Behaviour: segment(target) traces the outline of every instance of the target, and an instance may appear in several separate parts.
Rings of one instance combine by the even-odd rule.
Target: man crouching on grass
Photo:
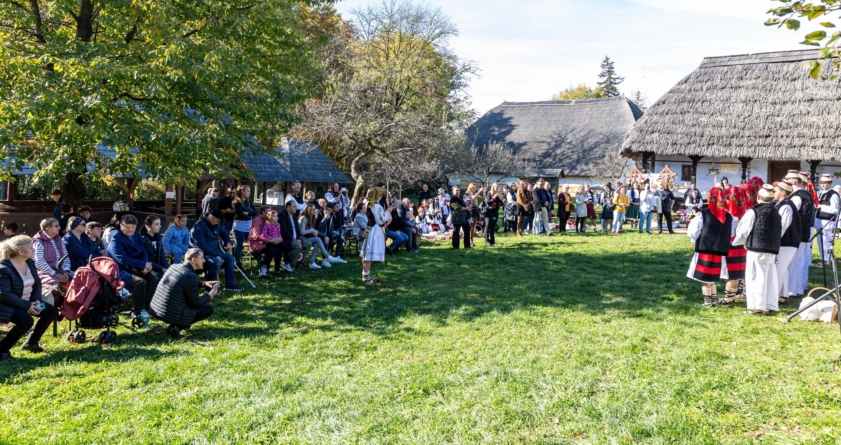
[[[207,303],[218,293],[218,281],[201,281],[196,271],[203,269],[205,261],[203,252],[197,248],[191,248],[184,254],[184,263],[174,265],[166,271],[160,281],[150,304],[150,310],[153,316],[170,324],[166,329],[167,333],[177,339],[182,338],[180,331],[189,328],[196,322],[209,318],[214,312],[213,307]],[[199,296],[199,289],[209,288],[211,290]]]

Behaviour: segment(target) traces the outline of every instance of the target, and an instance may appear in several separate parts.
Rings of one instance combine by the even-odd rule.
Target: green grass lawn
[[[157,321],[151,331],[135,332],[121,324],[118,343],[104,348],[94,343],[76,345],[48,334],[42,344],[49,353],[37,356],[15,349],[16,360],[0,366],[0,443],[101,444],[275,443],[356,444],[753,443],[839,443],[841,439],[841,377],[838,366],[824,363],[841,354],[838,325],[795,321],[786,325],[774,317],[743,316],[744,304],[704,310],[699,285],[685,278],[692,248],[686,235],[664,236],[630,234],[616,237],[601,235],[501,238],[497,247],[454,252],[444,243],[429,245],[418,255],[398,254],[373,269],[381,285],[362,286],[358,261],[315,272],[304,271],[253,292],[224,295],[214,301],[218,311],[210,321],[198,323],[182,342],[169,339]],[[822,280],[819,269],[812,269],[813,286]]]

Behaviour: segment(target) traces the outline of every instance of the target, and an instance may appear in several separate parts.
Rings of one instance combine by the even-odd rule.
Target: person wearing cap
[[[797,207],[790,198],[793,188],[790,181],[783,179],[776,184],[774,191],[774,197],[777,202],[776,207],[782,221],[782,232],[781,245],[776,264],[779,293],[779,304],[787,303],[789,292],[789,269],[792,261],[800,245],[800,234],[802,229]]]
[[[86,233],[86,222],[81,216],[72,218],[68,225],[68,230],[62,240],[70,262],[70,270],[75,272],[78,268],[86,265],[89,259],[102,256],[101,252]]]
[[[201,206],[201,210],[202,214],[207,214],[216,209],[219,205],[220,200],[218,188],[214,187],[210,187],[207,191],[206,196],[202,200]]]
[[[808,271],[811,261],[811,229],[815,213],[815,203],[811,194],[807,188],[807,177],[794,170],[790,170],[785,178],[792,186],[793,191],[790,196],[792,202],[798,210],[797,214],[801,223],[800,244],[796,253],[790,264],[788,282],[788,297],[803,297],[808,284]]]
[[[821,189],[819,192],[819,203],[816,216],[815,226],[820,232],[822,261],[827,265],[831,260],[830,253],[834,240],[837,226],[836,219],[841,209],[841,198],[837,192],[832,189],[832,176],[828,174],[822,174],[819,181]]]
[[[224,219],[224,215],[220,209],[215,209],[195,223],[190,233],[190,246],[201,249],[205,257],[204,269],[207,274],[207,281],[216,281],[221,268],[225,267],[226,282],[225,289],[231,291],[240,291],[244,288],[237,285],[234,280],[234,257],[228,253],[230,249],[230,235],[221,225]],[[220,237],[225,248],[221,250],[219,243]]]
[[[703,307],[712,307],[718,305],[719,301],[717,296],[716,283],[721,278],[728,279],[727,270],[723,265],[723,259],[728,253],[730,249],[733,217],[725,209],[724,191],[719,188],[712,188],[709,193],[709,207],[702,210],[691,220],[686,232],[695,245],[695,251],[687,274],[688,278],[701,282],[704,302]]]
[[[757,205],[749,209],[737,226],[734,245],[745,245],[747,252],[747,264],[745,276],[745,287],[748,313],[757,315],[767,312],[774,312],[779,309],[778,294],[779,290],[778,285],[776,262],[781,246],[782,230],[783,225],[781,216],[773,204],[775,194],[774,187],[769,184],[765,184],[758,194]]]

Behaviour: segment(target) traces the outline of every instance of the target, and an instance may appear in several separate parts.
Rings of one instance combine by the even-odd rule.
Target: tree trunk
[[[86,190],[86,186],[83,180],[79,179],[81,175],[80,173],[69,173],[65,175],[65,183],[63,186],[63,199],[65,203],[70,204],[77,210],[82,203]]]
[[[359,164],[361,162],[367,157],[367,152],[366,154],[362,154],[353,159],[351,163],[351,175],[353,179],[356,183],[354,189],[353,197],[351,202],[356,202],[358,195],[360,200],[364,197],[363,194],[365,190],[366,184],[363,177],[358,170]]]
[[[94,32],[94,27],[93,23],[94,15],[94,8],[91,0],[79,0],[79,13],[76,19],[77,24],[76,29],[76,38],[83,42],[90,42]]]

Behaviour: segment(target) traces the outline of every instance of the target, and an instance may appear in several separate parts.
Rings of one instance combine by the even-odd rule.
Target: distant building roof
[[[597,165],[604,160],[608,150],[619,150],[624,139],[635,123],[643,114],[642,110],[623,96],[609,98],[573,101],[506,102],[488,112],[467,129],[467,135],[474,144],[480,147],[496,142],[504,143],[513,149],[515,153],[533,162],[541,169],[563,169],[564,175],[584,177],[597,176]]]
[[[312,183],[334,183],[347,184],[354,183],[336,166],[314,143],[296,140],[284,140],[278,149],[276,157],[282,166],[291,173],[295,180]]]

